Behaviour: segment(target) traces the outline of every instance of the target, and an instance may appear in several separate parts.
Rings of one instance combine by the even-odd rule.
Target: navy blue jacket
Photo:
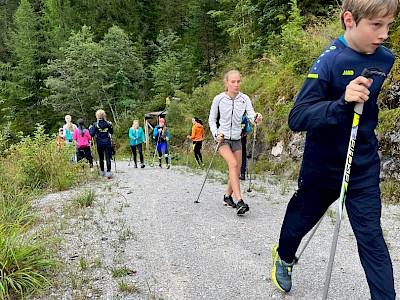
[[[349,82],[359,76],[365,67],[376,67],[388,74],[394,62],[394,56],[388,49],[382,46],[373,54],[367,55],[358,53],[347,46],[343,37],[335,40],[318,58],[313,65],[289,115],[288,124],[293,131],[307,131],[305,146],[300,174],[300,181],[340,190],[354,113],[354,103],[347,103],[344,99],[344,92]],[[374,132],[378,119],[378,111],[377,100],[384,78],[380,77],[374,77],[370,92],[369,100],[364,104],[364,109],[360,120],[350,175],[349,188],[359,188],[379,184],[380,160],[378,154],[378,142]]]
[[[111,141],[111,136],[113,133],[113,128],[111,123],[104,120],[100,120],[92,124],[90,131],[90,135],[93,137],[97,136],[96,137],[96,141],[98,149],[99,148],[108,148],[112,146]]]

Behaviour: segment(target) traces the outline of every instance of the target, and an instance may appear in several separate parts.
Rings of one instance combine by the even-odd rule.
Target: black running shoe
[[[237,214],[244,214],[245,212],[249,211],[249,207],[245,202],[244,204],[243,200],[241,200],[236,204]]]
[[[229,207],[236,208],[236,204],[233,200],[232,196],[228,196],[224,195],[224,200],[223,198],[224,204],[225,205]]]

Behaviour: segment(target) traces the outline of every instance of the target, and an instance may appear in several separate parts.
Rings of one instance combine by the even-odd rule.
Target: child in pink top
[[[84,158],[88,160],[90,166],[90,170],[93,171],[93,160],[90,148],[91,134],[90,136],[89,130],[84,127],[84,123],[83,119],[78,119],[77,124],[78,122],[78,126],[73,133],[72,139],[76,141],[78,162]]]

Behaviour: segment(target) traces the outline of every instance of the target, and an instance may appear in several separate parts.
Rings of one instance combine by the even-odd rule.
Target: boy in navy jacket
[[[380,227],[381,205],[379,183],[380,161],[378,154],[378,142],[374,132],[378,119],[378,111],[377,100],[384,78],[378,77],[368,79],[360,75],[365,67],[376,67],[388,75],[394,62],[394,56],[388,49],[381,45],[388,37],[389,28],[397,16],[399,8],[399,0],[343,0],[341,19],[345,33],[331,44],[316,60],[309,73],[290,113],[288,122],[292,131],[307,131],[303,159],[298,182],[298,189],[289,202],[280,232],[279,244],[273,248],[273,259],[272,280],[280,291],[289,292],[292,286],[291,275],[297,249],[302,239],[320,219],[331,204],[339,197],[354,112],[355,102],[364,103],[364,111],[360,119],[345,204],[351,225],[356,237],[360,260],[365,272],[372,299],[395,299],[394,281],[391,259]]]

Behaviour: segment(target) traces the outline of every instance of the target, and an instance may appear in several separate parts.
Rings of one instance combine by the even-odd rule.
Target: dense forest
[[[164,110],[167,106],[173,138],[170,143],[177,145],[182,142],[191,126],[191,116],[207,119],[211,100],[222,89],[221,78],[223,73],[232,68],[239,69],[243,75],[242,90],[250,96],[259,95],[261,100],[254,107],[268,117],[261,133],[267,149],[281,140],[288,146],[291,136],[286,123],[287,114],[312,62],[333,39],[342,33],[339,20],[339,1],[223,0],[186,1],[176,0],[112,0],[0,0],[0,20],[3,29],[0,34],[0,152],[24,136],[32,134],[40,123],[46,132],[55,134],[64,121],[64,115],[71,114],[74,120],[83,116],[87,125],[94,120],[94,112],[99,108],[105,109],[109,120],[115,124],[117,135],[124,136],[135,118],[142,120],[146,112]],[[392,151],[393,139],[390,134],[395,130],[400,116],[398,91],[399,67],[397,62],[382,94],[379,130],[383,149],[388,153]],[[396,23],[386,44],[398,57],[400,34],[399,27]],[[180,100],[166,103],[167,98]]]
[[[102,107],[107,111],[111,120],[118,124],[125,117],[131,115],[139,116],[147,110],[164,109],[166,97],[175,95],[178,90],[190,96],[195,88],[206,84],[221,72],[225,65],[237,55],[250,61],[260,59],[276,40],[289,17],[292,3],[278,0],[243,0],[239,1],[221,0],[190,1],[146,0],[129,1],[125,0],[1,0],[0,5],[0,21],[3,29],[0,34],[0,119],[2,140],[14,141],[22,134],[32,134],[36,123],[44,124],[47,130],[56,132],[56,127],[61,126],[64,114],[91,119],[95,110]],[[337,1],[299,1],[298,6],[307,20],[311,22],[321,16],[328,16],[337,5]]]

